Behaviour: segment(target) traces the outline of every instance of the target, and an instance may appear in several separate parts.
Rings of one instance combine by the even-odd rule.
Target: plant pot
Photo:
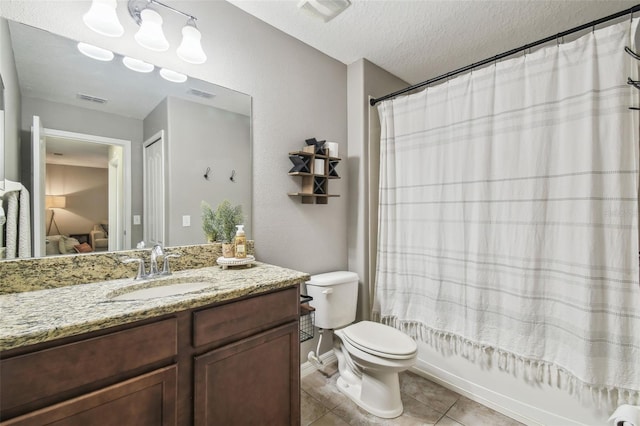
[[[223,243],[222,246],[222,251],[223,257],[228,258],[233,258],[235,255],[234,245],[230,243]]]

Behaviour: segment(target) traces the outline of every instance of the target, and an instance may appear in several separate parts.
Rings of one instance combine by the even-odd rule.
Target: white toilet
[[[383,418],[393,418],[402,414],[403,407],[400,395],[398,373],[407,369],[415,364],[417,355],[417,346],[414,340],[397,329],[376,322],[364,321],[353,324],[356,314],[358,287],[358,274],[346,271],[340,271],[314,275],[306,284],[307,293],[314,299],[310,303],[315,309],[315,326],[324,329],[335,329],[334,351],[337,358],[340,377],[337,383],[340,390],[366,411]]]

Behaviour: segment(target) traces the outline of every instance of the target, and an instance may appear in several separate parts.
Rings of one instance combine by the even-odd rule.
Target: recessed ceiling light
[[[137,72],[146,73],[153,71],[154,65],[134,58],[128,57],[124,57],[122,61],[125,66],[130,69]]]
[[[163,68],[162,68],[159,73],[165,79],[172,82],[181,83],[185,82],[187,80],[187,76],[186,75],[169,69]]]
[[[77,46],[78,50],[85,55],[93,59],[104,61],[110,61],[114,58],[114,54],[110,51],[96,46],[81,42],[79,42]]]

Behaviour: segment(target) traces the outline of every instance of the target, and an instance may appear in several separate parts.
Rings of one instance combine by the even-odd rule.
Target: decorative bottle
[[[236,225],[237,229],[235,240],[235,258],[246,258],[247,255],[246,250],[246,238],[244,230],[244,225]]]

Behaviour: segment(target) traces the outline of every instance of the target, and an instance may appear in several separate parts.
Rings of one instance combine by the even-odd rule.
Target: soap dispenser
[[[246,238],[244,230],[244,225],[236,225],[237,229],[235,240],[235,253],[236,251],[235,258],[246,258],[247,255],[246,250]]]

